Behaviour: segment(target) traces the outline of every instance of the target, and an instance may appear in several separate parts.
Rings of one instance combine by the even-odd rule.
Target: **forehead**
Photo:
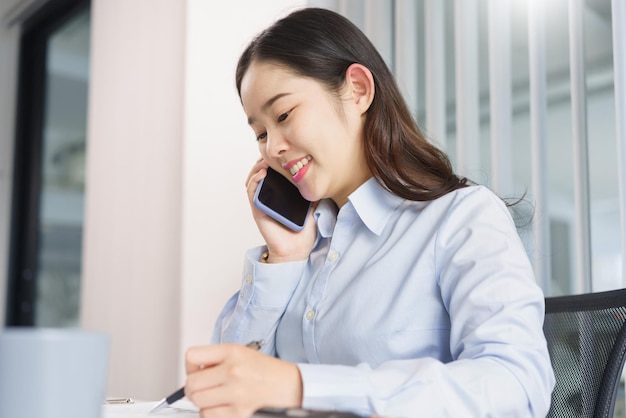
[[[247,87],[261,81],[265,82],[275,80],[296,77],[295,72],[285,65],[278,62],[268,61],[261,61],[253,60],[246,71],[242,79],[242,90]]]
[[[286,94],[290,95],[303,94],[309,94],[314,90],[321,90],[320,83],[312,79],[298,75],[294,71],[290,70],[287,66],[271,62],[253,62],[246,72],[242,80],[241,87],[241,99],[244,109],[247,113],[259,111],[264,104],[273,97],[278,94]]]

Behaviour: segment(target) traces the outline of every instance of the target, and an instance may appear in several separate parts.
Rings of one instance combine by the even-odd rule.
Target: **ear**
[[[361,115],[365,113],[369,108],[373,100],[375,92],[375,85],[373,77],[369,69],[361,64],[355,63],[350,65],[346,71],[346,76],[345,80],[347,97],[353,101]]]

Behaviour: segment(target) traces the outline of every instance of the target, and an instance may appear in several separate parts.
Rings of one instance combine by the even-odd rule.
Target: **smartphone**
[[[253,418],[277,418],[286,417],[309,418],[363,418],[362,416],[349,412],[316,410],[297,408],[262,408],[254,413]]]
[[[272,218],[291,229],[295,231],[299,231],[303,229],[308,214],[311,207],[311,202],[303,198],[297,187],[281,174],[268,167],[266,177],[259,182],[253,201],[255,206]]]

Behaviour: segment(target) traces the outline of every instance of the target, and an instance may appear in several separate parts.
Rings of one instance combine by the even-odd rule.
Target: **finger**
[[[186,396],[192,395],[194,393],[212,389],[228,383],[227,375],[223,364],[209,367],[210,368],[205,368],[187,375],[187,378],[185,384],[185,392]]]
[[[252,408],[248,410],[236,407],[232,405],[226,405],[222,406],[200,410],[200,418],[249,418],[255,412]]]
[[[185,358],[186,369],[188,374],[195,372],[206,367],[210,367],[220,363],[227,355],[230,345],[224,344],[215,344],[217,345],[199,346],[189,348],[186,353]]]
[[[232,382],[228,381],[224,366],[216,366],[211,368],[202,370],[194,374],[188,375],[185,385],[185,396],[195,405],[199,408],[211,408],[231,404],[237,404],[242,400],[232,393],[237,393],[240,386]]]
[[[247,191],[248,190],[256,190],[256,188],[261,180],[262,179],[267,175],[267,168],[260,167],[256,172],[250,174],[250,175],[246,184]]]
[[[222,418],[235,417],[235,415],[228,415],[232,413],[232,408],[226,405],[220,407],[212,408],[208,408],[200,411],[200,418]]]
[[[263,159],[259,159],[253,166],[248,175],[246,179],[246,184],[245,182],[246,187],[249,185],[252,178],[254,176],[262,169],[266,169],[270,166]]]
[[[200,409],[206,409],[232,405],[236,403],[240,403],[242,399],[238,399],[236,395],[237,391],[233,391],[233,385],[228,386],[220,386],[212,388],[208,390],[204,390],[193,393],[192,392],[188,398],[191,402]]]
[[[252,201],[261,180],[266,177],[267,173],[267,169],[260,169],[256,174],[251,177],[247,185],[246,192],[248,196],[250,201]]]

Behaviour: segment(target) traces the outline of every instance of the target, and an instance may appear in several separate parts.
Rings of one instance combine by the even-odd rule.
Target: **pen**
[[[155,413],[165,407],[170,405],[184,397],[184,386],[172,394],[168,396],[162,400],[149,412],[150,414]],[[258,341],[253,341],[247,344],[246,343],[246,347],[251,348],[256,350],[260,350],[264,343],[263,339]]]

